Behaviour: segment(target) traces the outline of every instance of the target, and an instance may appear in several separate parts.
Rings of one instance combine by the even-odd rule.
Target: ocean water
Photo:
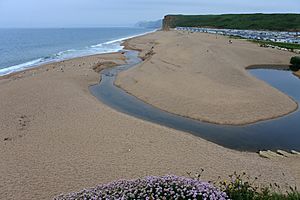
[[[30,68],[35,67],[41,64],[83,56],[101,53],[116,52],[122,49],[121,44],[122,40],[138,35],[153,31],[152,29],[132,28],[70,28],[64,29],[0,29],[0,76]]]

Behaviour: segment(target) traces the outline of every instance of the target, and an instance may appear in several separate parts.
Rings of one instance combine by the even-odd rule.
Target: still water
[[[300,114],[299,109],[293,113],[283,117],[271,120],[264,121],[249,125],[238,126],[222,125],[218,125],[199,121],[183,117],[163,111],[146,103],[127,93],[123,90],[115,86],[114,83],[116,76],[119,72],[133,67],[141,61],[138,57],[138,52],[132,51],[128,51],[126,54],[128,60],[128,64],[121,66],[103,70],[101,74],[103,80],[97,85],[90,87],[91,93],[104,103],[109,106],[119,111],[138,118],[175,129],[187,132],[228,148],[244,151],[273,150],[281,149],[286,151],[293,150],[300,151]],[[248,71],[254,76],[262,80],[285,93],[295,100],[299,105],[300,99],[300,79],[293,75],[291,71],[283,70],[259,69],[253,69]]]

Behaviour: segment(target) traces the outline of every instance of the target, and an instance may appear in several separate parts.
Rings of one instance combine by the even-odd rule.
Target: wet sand
[[[199,120],[220,124],[231,124],[235,125],[246,124],[282,116],[297,110],[297,104],[290,98],[286,95],[268,85],[264,82],[253,77],[245,70],[248,66],[269,64],[280,65],[288,65],[290,57],[294,55],[293,53],[281,51],[274,49],[261,48],[256,44],[250,42],[239,40],[235,40],[230,44],[227,37],[212,35],[203,33],[192,33],[172,31],[168,32],[158,32],[147,36],[130,40],[126,44],[128,48],[144,50],[141,55],[145,60],[142,64],[132,69],[121,73],[117,79],[116,84],[130,93],[144,101],[166,111]]]
[[[203,175],[203,180],[215,180],[219,176],[223,178],[235,171],[247,173],[253,177],[261,175],[259,179],[261,183],[274,182],[300,186],[300,160],[298,156],[287,158],[264,159],[253,153],[241,152],[230,150],[186,133],[170,129],[134,118],[118,112],[106,106],[90,94],[88,87],[99,81],[99,74],[92,69],[104,62],[124,63],[124,56],[120,53],[85,57],[63,62],[51,64],[35,69],[2,78],[0,82],[0,160],[0,199],[50,199],[59,194],[75,191],[123,178],[131,179],[151,175],[160,175],[171,174],[187,176],[187,172],[198,173],[202,167],[206,170]],[[144,43],[136,46],[143,47]]]

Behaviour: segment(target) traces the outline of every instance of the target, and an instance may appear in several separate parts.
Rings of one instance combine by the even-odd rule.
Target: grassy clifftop
[[[210,27],[217,28],[240,29],[259,30],[294,31],[300,31],[300,14],[226,14],[222,15],[168,15],[164,17],[163,24],[164,29],[179,27]]]

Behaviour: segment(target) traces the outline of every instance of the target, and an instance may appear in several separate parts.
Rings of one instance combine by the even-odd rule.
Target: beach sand
[[[300,70],[296,71],[298,72],[294,72],[294,74],[300,78]]]
[[[259,176],[259,183],[274,183],[295,185],[300,186],[300,157],[265,159],[254,153],[240,152],[227,149],[189,134],[164,127],[137,119],[118,112],[106,106],[91,95],[88,89],[89,85],[97,83],[100,75],[93,70],[94,66],[107,62],[124,63],[124,58],[121,53],[111,54],[85,57],[48,65],[35,69],[5,77],[0,80],[0,111],[0,199],[50,199],[59,194],[75,191],[123,178],[129,179],[143,177],[149,175],[162,175],[171,174],[187,176],[187,172],[198,173],[201,168],[205,169],[202,179],[207,180],[216,180],[219,175],[224,179],[235,171],[239,173],[245,172],[253,177]],[[147,37],[161,37],[161,32]],[[143,47],[142,44],[135,47]]]
[[[294,55],[293,53],[281,51],[274,49],[261,48],[256,44],[240,40],[233,40],[233,44],[229,44],[228,37],[212,35],[203,33],[191,33],[175,31],[159,32],[130,40],[126,44],[128,48],[143,50],[141,57],[146,59],[143,63],[136,67],[121,73],[118,77],[116,84],[131,94],[161,109],[169,112],[199,120],[220,124],[232,124],[236,125],[252,123],[257,121],[279,117],[294,111],[297,109],[297,104],[290,98],[284,94],[263,82],[250,75],[244,68],[253,65],[273,64],[278,65],[288,65],[290,57]]]

